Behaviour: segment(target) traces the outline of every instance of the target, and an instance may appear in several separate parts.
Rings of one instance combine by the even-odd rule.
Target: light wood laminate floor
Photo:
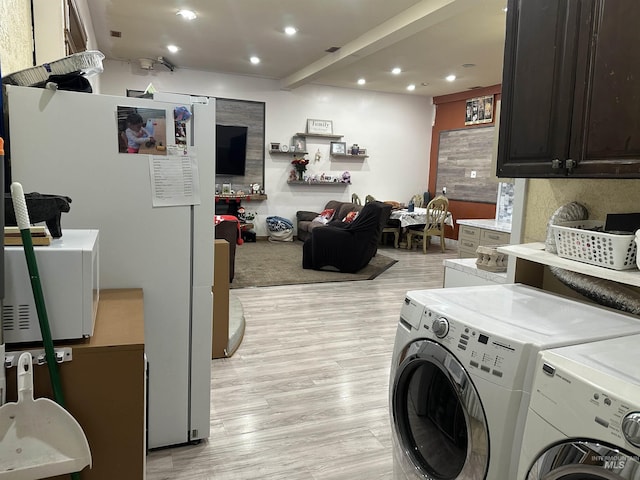
[[[242,344],[231,358],[212,360],[211,437],[201,444],[153,451],[147,457],[147,479],[152,480],[250,480],[359,480],[388,479],[392,478],[392,455],[388,407],[388,378],[397,321],[405,292],[414,289],[438,288],[442,286],[444,258],[457,258],[457,250],[449,247],[443,255],[437,245],[431,245],[427,253],[382,247],[381,252],[399,261],[373,281],[363,281],[239,289],[233,290],[244,306],[247,328]]]

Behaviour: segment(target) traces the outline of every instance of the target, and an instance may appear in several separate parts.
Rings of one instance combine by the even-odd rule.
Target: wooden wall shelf
[[[292,155],[305,155],[309,153],[306,151],[283,151],[274,149],[270,149],[268,152],[271,154]]]
[[[242,201],[246,202],[253,201],[262,201],[268,198],[266,194],[248,194],[244,195],[215,195],[215,202],[234,201],[238,201],[238,202]]]
[[[340,139],[344,136],[343,135],[333,134],[321,134],[301,133],[296,133],[297,136],[309,137],[318,138]]]
[[[331,154],[331,156],[335,158],[348,159],[365,159],[369,157],[369,156],[365,154],[361,155],[357,154],[356,155],[352,154]]]
[[[313,186],[320,185],[350,185],[351,183],[342,182],[324,181],[312,181],[310,182],[306,181],[296,180],[294,181],[287,181],[288,184],[297,185]]]

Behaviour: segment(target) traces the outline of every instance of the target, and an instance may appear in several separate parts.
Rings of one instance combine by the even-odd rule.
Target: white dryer
[[[529,409],[527,415],[517,480],[640,480],[640,334],[626,337],[541,352],[538,359]]]
[[[439,289],[407,292],[398,324],[390,376],[390,412],[394,453],[394,475],[395,479],[464,480],[513,480],[516,474],[522,430],[537,355],[540,350],[608,338],[640,333],[640,321],[635,317],[582,303],[522,285],[513,284]]]

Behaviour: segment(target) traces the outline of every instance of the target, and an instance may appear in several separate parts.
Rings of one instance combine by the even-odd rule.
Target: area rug
[[[237,246],[236,250],[234,279],[230,286],[232,289],[239,288],[298,284],[368,280],[375,278],[397,262],[397,261],[378,252],[366,267],[356,273],[344,273],[329,271],[320,271],[302,268],[302,242],[298,241],[290,242],[272,242],[264,240],[252,243],[247,242],[242,245]]]

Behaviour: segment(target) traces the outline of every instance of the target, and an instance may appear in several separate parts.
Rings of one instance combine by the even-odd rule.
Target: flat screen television
[[[244,126],[216,125],[216,175],[228,175],[245,176],[247,135],[248,127]]]

